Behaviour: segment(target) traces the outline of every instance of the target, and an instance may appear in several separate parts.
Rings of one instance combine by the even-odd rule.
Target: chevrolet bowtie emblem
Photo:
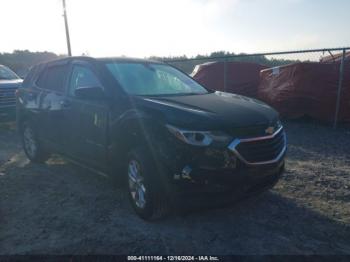
[[[266,134],[272,135],[273,134],[275,130],[274,127],[270,126],[272,127],[268,127],[265,131]]]

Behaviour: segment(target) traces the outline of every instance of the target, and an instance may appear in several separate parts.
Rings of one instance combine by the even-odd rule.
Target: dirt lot
[[[274,189],[256,200],[248,200],[234,206],[220,209],[201,211],[169,218],[163,221],[148,223],[141,220],[134,215],[122,190],[115,187],[109,178],[91,172],[67,162],[58,157],[54,157],[45,165],[30,164],[23,155],[17,136],[12,129],[0,127],[0,254],[175,254],[350,254],[350,132],[345,129],[334,131],[328,127],[305,123],[289,122],[286,125],[289,141],[289,150],[287,160],[287,172]]]

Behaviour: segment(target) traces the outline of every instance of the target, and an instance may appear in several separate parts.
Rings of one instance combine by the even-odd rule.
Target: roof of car
[[[161,63],[163,62],[154,60],[146,59],[137,58],[123,57],[106,57],[104,58],[96,58],[96,60],[104,62],[111,62],[115,61],[119,62],[133,62],[150,63]]]
[[[69,57],[66,57],[57,59],[42,63],[42,64],[51,65],[73,61],[77,60],[91,62],[130,62],[149,63],[163,63],[160,61],[139,58],[119,57],[111,57],[95,58],[87,56],[73,56]]]

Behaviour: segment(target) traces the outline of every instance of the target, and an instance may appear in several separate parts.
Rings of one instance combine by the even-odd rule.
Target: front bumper
[[[177,152],[172,156],[171,166],[169,174],[171,174],[169,188],[171,195],[178,199],[185,200],[186,203],[191,199],[204,196],[207,200],[202,202],[220,201],[221,196],[226,201],[236,199],[248,195],[254,194],[273,187],[284,171],[284,159],[286,152],[286,136],[283,129],[278,129],[274,134],[264,137],[241,140],[240,143],[247,143],[249,151],[253,145],[253,152],[255,152],[256,146],[271,146],[265,143],[271,143],[271,145],[278,148],[275,155],[267,161],[258,161],[254,162],[248,161],[239,153],[236,147],[239,143],[236,140],[225,148],[195,148],[182,145],[183,148],[177,146],[171,147]],[[254,144],[249,144],[252,140]]]
[[[278,179],[282,174],[284,170],[284,161],[282,158],[278,163],[255,167],[249,167],[241,164],[236,169],[225,169],[211,170],[199,168],[192,170],[191,175],[187,174],[178,180],[174,180],[172,183],[175,193],[180,194],[214,193],[227,192],[248,191],[255,187],[268,181],[274,178]]]
[[[205,174],[203,172],[201,177],[195,180],[183,181],[182,182],[172,186],[173,190],[171,196],[172,205],[184,208],[214,207],[233,203],[241,199],[250,197],[271,189],[278,181],[284,171],[284,159],[277,164],[258,168],[259,169],[243,168],[237,172],[221,172],[219,171]]]

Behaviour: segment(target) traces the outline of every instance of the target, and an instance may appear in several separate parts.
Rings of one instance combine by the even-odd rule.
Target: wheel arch
[[[34,121],[34,116],[31,114],[22,109],[23,110],[17,110],[16,115],[16,126],[17,132],[21,133],[23,130],[24,124],[27,123]]]
[[[111,157],[113,158],[117,156],[122,159],[122,162],[125,162],[128,153],[132,148],[142,146],[146,147],[152,154],[156,154],[157,149],[157,141],[162,135],[165,127],[162,117],[155,117],[151,114],[145,112],[141,112],[136,110],[130,110],[124,114],[114,123],[112,123],[111,130],[112,137],[111,146]]]

